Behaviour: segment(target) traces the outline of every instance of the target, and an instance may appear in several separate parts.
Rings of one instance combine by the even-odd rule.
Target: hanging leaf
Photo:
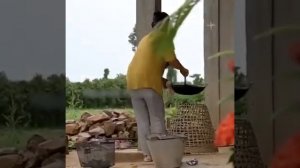
[[[167,55],[173,52],[174,50],[174,39],[180,27],[193,8],[200,0],[185,0],[185,2],[172,14],[168,17],[166,18],[160,23],[156,25],[150,35],[155,37],[155,39],[153,43],[157,55]]]
[[[300,72],[298,71],[295,71],[291,72],[286,72],[278,75],[276,78],[282,80],[282,81],[289,80],[293,80],[291,79],[295,80],[299,80],[300,78]]]
[[[233,74],[232,76],[228,77],[223,77],[218,80],[219,83],[224,82],[234,81],[235,77]]]
[[[275,119],[281,115],[288,113],[297,112],[299,112],[300,104],[300,102],[295,102],[293,103],[292,103],[289,105],[285,107],[281,108],[280,109],[275,111],[275,112],[272,116],[272,120]]]
[[[254,37],[254,40],[259,40],[259,39],[267,37],[275,34],[282,33],[291,33],[293,31],[297,31],[298,34],[300,30],[300,25],[293,25],[291,26],[285,26],[281,27],[273,28],[269,30],[259,34]]]
[[[227,101],[234,99],[234,94],[230,94],[230,95],[223,98],[218,101],[218,104],[221,104]]]
[[[213,55],[208,57],[209,60],[221,57],[230,56],[234,55],[235,53],[235,52],[231,50],[227,50],[225,51],[219,52]]]
[[[234,161],[234,153],[232,153],[227,163],[228,164],[235,162]]]

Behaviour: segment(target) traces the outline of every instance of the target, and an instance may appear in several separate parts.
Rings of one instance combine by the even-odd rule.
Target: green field
[[[60,137],[61,136],[65,135],[65,130],[63,129],[56,129],[48,128],[40,129],[36,128],[26,129],[22,128],[16,129],[15,130],[3,127],[4,128],[0,128],[0,148],[3,147],[10,147],[23,148],[25,147],[28,140],[32,135],[37,134],[38,134],[46,138]],[[87,112],[91,114],[98,114],[102,112],[104,111],[102,110],[107,110],[119,112],[125,112],[130,115],[134,117],[133,109],[67,109],[66,112],[66,120],[75,120],[79,119],[81,115],[85,112]],[[171,117],[175,115],[176,109],[174,108],[169,108],[167,109],[166,110],[166,117]]]
[[[75,120],[79,119],[81,115],[85,112],[87,112],[91,114],[98,114],[102,112],[104,110],[114,111],[119,112],[125,112],[131,115],[131,116],[135,116],[134,115],[133,109],[130,109],[127,108],[123,109],[67,109],[66,112],[66,120]],[[166,111],[166,117],[170,117],[174,116],[176,112],[176,108],[167,108]]]

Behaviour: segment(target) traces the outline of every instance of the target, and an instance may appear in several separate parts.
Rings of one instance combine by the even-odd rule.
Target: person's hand
[[[181,74],[185,77],[189,75],[189,70],[184,68],[183,67],[180,71]]]

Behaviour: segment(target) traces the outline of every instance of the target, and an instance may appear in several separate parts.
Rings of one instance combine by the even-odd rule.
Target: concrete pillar
[[[137,38],[138,42],[147,34],[152,30],[151,23],[153,18],[153,14],[156,10],[157,11],[161,10],[161,0],[136,0],[136,28]],[[138,146],[139,151],[140,150],[140,146]]]
[[[272,98],[273,100],[272,91],[272,56],[271,52],[272,48],[271,43],[271,38],[267,38],[262,40],[256,41],[253,40],[253,37],[257,34],[271,28],[271,22],[272,18],[271,14],[272,9],[271,0],[259,1],[261,0],[255,0],[251,1],[246,1],[246,16],[247,50],[247,76],[249,81],[253,82],[253,86],[252,86],[247,95],[248,103],[248,116],[254,130],[263,160],[267,163],[269,160],[273,150],[273,123],[271,119],[272,111]]]
[[[299,77],[293,77],[289,79],[285,79],[278,77],[287,72],[292,73],[299,73],[300,68],[299,67],[300,65],[295,62],[291,57],[288,52],[289,47],[294,41],[299,41],[300,37],[300,33],[299,31],[295,34],[277,35],[274,36],[273,50],[274,58],[273,62],[274,66],[273,74],[277,77],[274,81],[274,94],[273,92],[274,100],[273,105],[276,112],[285,107],[291,106],[293,103],[297,103],[299,105],[294,109],[286,110],[284,114],[278,117],[274,120],[274,131],[275,129],[274,138],[274,146],[275,150],[291,136],[296,133],[300,131],[300,108],[299,104],[300,98],[300,80],[293,80],[295,79],[299,79]],[[299,25],[300,21],[300,15],[299,11],[300,1],[298,0],[287,0],[283,1],[274,1],[274,20],[274,27],[277,27],[289,25]]]
[[[205,83],[208,84],[205,90],[205,102],[208,108],[212,122],[214,128],[216,128],[219,122],[220,118],[220,107],[217,101],[220,99],[219,90],[219,61],[218,57],[217,59],[208,60],[208,57],[218,52],[219,52],[219,0],[204,0],[204,54],[205,62],[204,66],[205,72]]]
[[[219,43],[219,47],[220,51],[234,50],[234,36],[235,38],[234,29],[234,21],[235,19],[234,14],[235,0],[220,0],[219,3],[220,3],[220,7],[219,12],[220,12],[219,19],[219,31],[220,36]],[[234,59],[234,55],[230,57],[221,57],[220,60],[219,69],[220,75],[220,98],[223,99],[229,97],[234,94],[234,80],[228,80],[233,77],[233,72],[230,71],[228,67],[228,62],[230,59]],[[232,98],[225,101],[220,104],[220,119],[222,120],[229,112],[233,112],[234,110],[234,99]]]
[[[235,53],[235,60],[236,66],[240,67],[240,71],[246,75],[247,74],[246,57],[247,48],[246,45],[246,0],[236,0],[235,3],[235,25],[234,29],[235,37],[234,43]]]
[[[161,0],[136,0],[136,24],[137,38],[139,42],[142,38],[144,36],[151,31],[151,24],[154,11],[161,10]]]
[[[211,118],[214,128],[216,128],[221,120],[226,116],[228,112],[234,112],[234,101],[233,99],[225,101],[221,104],[218,104],[218,101],[231,95],[234,94],[234,81],[226,80],[232,76],[232,72],[230,72],[227,66],[228,57],[224,57],[208,60],[208,57],[220,51],[233,50],[234,48],[234,0],[223,1],[219,0],[204,0],[204,47],[205,69],[205,81],[208,85],[205,91],[205,101],[210,113]]]
[[[248,115],[253,127],[262,156],[265,162],[269,163],[276,149],[292,135],[300,129],[299,119],[300,121],[300,113],[296,110],[285,110],[285,114],[281,115],[275,119],[271,119],[274,113],[300,100],[299,91],[300,82],[292,79],[285,79],[281,74],[290,73],[294,73],[298,71],[297,66],[288,55],[288,47],[294,40],[298,40],[300,36],[293,34],[281,34],[267,37],[260,40],[253,40],[254,36],[260,33],[268,30],[272,28],[294,24],[299,24],[300,15],[297,7],[300,5],[300,0],[294,0],[278,1],[274,0],[252,0],[246,2],[247,55],[247,71],[248,79],[254,83],[248,94]]]

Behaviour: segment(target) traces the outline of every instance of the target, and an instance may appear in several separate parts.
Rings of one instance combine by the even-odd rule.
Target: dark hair
[[[153,20],[151,25],[152,25],[153,28],[157,23],[161,21],[165,18],[169,16],[167,13],[159,11],[155,11],[157,12],[154,12],[153,16]]]

